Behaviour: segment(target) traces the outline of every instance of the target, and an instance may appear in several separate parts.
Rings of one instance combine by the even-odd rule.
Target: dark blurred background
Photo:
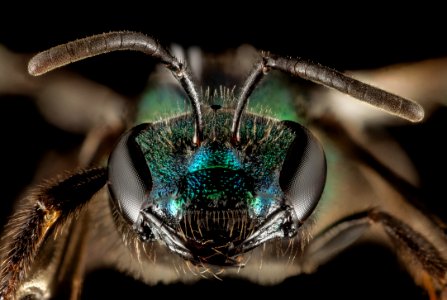
[[[245,43],[280,54],[306,57],[339,70],[375,68],[395,63],[410,62],[447,55],[445,25],[439,8],[427,4],[394,9],[369,3],[346,6],[317,4],[281,4],[276,2],[265,5],[250,6],[250,10],[240,11],[239,4],[220,2],[210,5],[161,3],[140,5],[121,4],[116,7],[104,7],[100,11],[92,12],[90,7],[75,3],[66,3],[63,8],[53,7],[54,11],[37,6],[25,6],[2,9],[0,21],[0,43],[17,52],[32,53],[81,37],[114,30],[135,30],[154,36],[167,45],[174,42],[184,46],[199,46],[207,51],[221,51]],[[227,280],[223,282],[203,281],[193,286],[176,285],[165,287],[148,288],[127,277],[108,270],[101,270],[88,276],[85,294],[90,299],[131,297],[136,298],[139,293],[148,293],[144,296],[153,297],[153,292],[160,292],[170,298],[176,291],[197,298],[211,298],[217,295],[229,297],[259,297],[270,293],[278,297],[308,298],[381,299],[425,299],[421,289],[413,285],[412,280],[398,264],[395,257],[383,248],[372,245],[362,245],[345,252],[333,261],[322,267],[317,274],[292,278],[275,287],[260,287],[243,281]],[[4,216],[10,213],[12,201],[31,179],[40,156],[48,146],[65,147],[57,142],[67,134],[46,123],[39,115],[31,100],[8,96],[0,98],[0,125],[3,133],[1,146],[3,179],[0,185],[2,193],[0,216],[3,222]],[[441,110],[425,123],[408,132],[403,129],[396,138],[406,147],[424,175],[426,193],[437,200],[446,199],[442,190],[443,169],[447,166],[444,151],[438,141],[444,139],[447,113]],[[113,54],[68,67],[87,77],[112,87],[116,91],[131,96],[137,94],[144,85],[151,68],[150,62],[141,60],[141,56]],[[128,289],[115,290],[121,281]],[[445,209],[442,204],[436,209]]]

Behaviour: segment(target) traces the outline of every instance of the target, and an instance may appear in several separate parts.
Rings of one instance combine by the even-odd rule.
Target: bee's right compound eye
[[[322,147],[320,143],[308,129],[295,122],[289,121],[283,121],[283,124],[295,133],[295,137],[289,148],[280,173],[279,184],[285,195],[287,203],[292,206],[299,221],[302,222],[312,213],[318,203],[324,188],[326,180],[326,158]]]
[[[124,217],[129,223],[134,224],[137,220],[142,206],[152,187],[152,183],[151,174],[140,148],[134,139],[143,129],[147,128],[148,124],[142,124],[131,129],[123,135],[110,156],[108,166],[108,175],[109,179],[108,186],[112,201]]]

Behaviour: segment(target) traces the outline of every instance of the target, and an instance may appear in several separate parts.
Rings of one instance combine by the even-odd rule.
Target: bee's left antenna
[[[140,51],[158,60],[166,66],[180,83],[186,92],[191,103],[195,124],[195,131],[193,140],[194,144],[199,145],[202,140],[203,130],[203,124],[199,96],[192,78],[185,65],[172,55],[154,39],[141,33],[135,32],[120,31],[96,35],[74,41],[54,47],[39,53],[32,58],[28,65],[28,72],[32,75],[37,76],[71,63],[90,57],[114,51],[127,50]]]
[[[388,113],[413,122],[420,122],[424,116],[424,109],[417,103],[359,81],[327,67],[299,58],[288,58],[274,55],[267,53],[262,53],[262,59],[255,66],[249,75],[244,84],[239,95],[237,107],[233,116],[232,131],[232,140],[236,143],[240,141],[240,127],[242,115],[247,104],[249,96],[262,78],[266,74],[272,69],[279,70],[293,76],[298,76],[302,78],[337,90],[385,111]]]

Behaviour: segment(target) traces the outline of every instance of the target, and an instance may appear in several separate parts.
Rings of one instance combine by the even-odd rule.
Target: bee
[[[135,121],[129,126],[127,119],[119,116],[123,106],[120,99],[114,99],[115,110],[97,126],[92,126],[80,150],[78,169],[43,182],[25,195],[6,226],[1,242],[0,299],[80,297],[84,273],[96,267],[113,266],[147,284],[197,281],[201,278],[243,278],[262,285],[278,284],[289,277],[312,272],[364,237],[384,243],[394,250],[416,282],[424,287],[431,299],[444,298],[447,264],[445,253],[446,241],[442,222],[424,210],[412,194],[414,190],[408,170],[400,169],[402,152],[382,152],[378,149],[367,149],[358,135],[364,128],[345,126],[337,120],[350,99],[333,96],[332,92],[352,96],[398,118],[420,123],[425,112],[419,104],[360,81],[324,66],[299,58],[291,58],[241,47],[232,65],[223,60],[209,58],[202,61],[195,51],[191,53],[190,64],[179,59],[154,39],[137,32],[111,32],[70,42],[37,54],[29,61],[28,70],[31,75],[40,75],[73,62],[108,52],[126,50],[142,52],[164,66],[154,77],[150,88],[134,111],[129,112]],[[310,97],[296,97],[295,88],[285,83],[287,77],[298,77],[326,87]],[[209,90],[205,84],[218,78],[213,69],[227,65],[224,86]],[[50,115],[64,124],[73,112]],[[236,69],[243,69],[248,75],[241,79]],[[203,87],[199,87],[193,74],[202,79]],[[113,150],[103,147],[114,140]]]

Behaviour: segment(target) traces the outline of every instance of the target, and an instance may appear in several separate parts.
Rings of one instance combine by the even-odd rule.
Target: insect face
[[[111,156],[109,164],[109,187],[115,207],[122,213],[144,241],[162,240],[172,251],[195,263],[221,265],[239,265],[242,254],[274,238],[289,238],[296,235],[297,231],[318,203],[325,182],[326,168],[324,153],[318,142],[308,130],[294,122],[281,122],[254,114],[247,114],[240,130],[241,140],[236,143],[232,142],[231,122],[234,109],[209,109],[204,115],[204,138],[199,147],[193,143],[194,130],[192,116],[188,114],[164,121],[137,126],[124,135]]]
[[[267,108],[277,101],[284,108],[289,89],[277,89],[272,94],[258,93],[263,87],[263,78],[272,70],[303,78],[337,90],[405,119],[415,122],[421,121],[425,111],[416,103],[361,82],[331,69],[300,58],[289,58],[261,52],[244,82],[237,85],[237,94],[224,87],[220,96],[214,98],[200,91],[187,67],[151,37],[135,32],[109,32],[54,47],[33,57],[27,67],[31,75],[39,75],[75,61],[112,51],[131,50],[143,52],[162,64],[171,72],[190,106],[190,110],[158,121],[147,119],[123,134],[110,154],[107,167],[93,167],[71,173],[39,186],[26,198],[8,223],[0,250],[0,299],[28,298],[46,294],[52,296],[67,294],[75,298],[79,293],[85,266],[112,265],[148,283],[196,280],[198,276],[209,273],[215,276],[228,269],[228,275],[248,279],[262,284],[279,282],[290,276],[313,271],[368,233],[377,234],[411,259],[407,263],[410,271],[423,276],[415,281],[424,286],[433,299],[445,292],[447,265],[445,257],[446,242],[439,223],[432,223],[429,217],[405,201],[414,189],[354,140],[343,124],[334,124],[332,115],[318,117],[310,123],[329,148],[337,146],[346,153],[327,151],[328,169],[333,173],[328,178],[328,192],[322,194],[326,181],[326,158],[319,141],[293,117],[273,118],[246,108],[249,101],[256,104],[262,97]],[[99,137],[105,139],[114,133],[100,131],[106,126],[94,127],[84,143]],[[332,194],[334,177],[345,183],[344,187]],[[93,197],[107,184],[110,197]],[[93,163],[100,150],[94,149],[86,161]],[[164,97],[154,97],[165,103]],[[85,251],[93,257],[83,257]],[[65,292],[68,285],[73,290]],[[292,112],[295,107],[284,111]]]

